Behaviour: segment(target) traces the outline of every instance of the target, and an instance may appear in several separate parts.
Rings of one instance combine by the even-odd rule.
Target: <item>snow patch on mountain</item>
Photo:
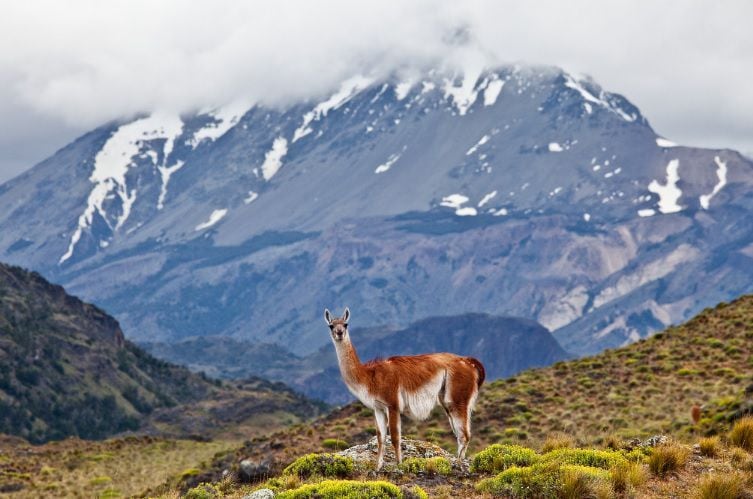
[[[468,150],[465,155],[470,155],[476,152],[480,146],[484,145],[485,144],[489,141],[490,137],[489,135],[485,135],[481,137],[481,138],[475,145],[468,149]]]
[[[207,221],[199,224],[195,227],[195,231],[200,231],[209,228],[217,223],[227,214],[228,210],[226,209],[219,209],[213,211]]]
[[[702,208],[708,211],[711,199],[727,184],[727,167],[726,162],[724,162],[717,156],[715,156],[714,160],[717,166],[717,171],[716,171],[719,181],[714,187],[711,193],[700,196],[699,200]]]
[[[398,161],[401,156],[401,153],[391,154],[385,163],[378,165],[374,171],[375,175],[376,174],[384,173],[390,170],[394,163]]]
[[[294,132],[292,143],[293,143],[311,133],[313,130],[310,125],[326,116],[330,111],[338,108],[344,104],[359,92],[373,83],[373,78],[358,75],[343,82],[339,90],[328,98],[327,100],[320,103],[311,111],[307,112],[303,117],[303,122]]]
[[[142,150],[147,142],[164,138],[162,150],[162,166],[166,165],[169,156],[173,149],[175,140],[182,132],[184,122],[177,116],[161,113],[155,113],[151,115],[120,126],[110,137],[95,157],[93,171],[88,180],[94,184],[87,200],[87,206],[79,217],[76,229],[70,239],[67,251],[59,259],[60,265],[72,257],[76,246],[85,230],[89,229],[97,212],[114,233],[128,220],[137,193],[136,189],[129,189],[126,182],[127,171],[133,164],[133,160]],[[105,200],[114,195],[121,200],[121,213],[116,216],[114,228],[104,208]],[[153,148],[149,156],[156,165],[158,156]]]
[[[657,146],[664,148],[668,148],[677,147],[678,145],[676,143],[664,138],[658,137],[657,136],[656,141]]]
[[[484,91],[484,106],[490,106],[494,105],[498,98],[504,86],[505,82],[497,77],[497,75],[494,75],[495,78],[490,81],[487,85]]]
[[[451,98],[457,109],[460,116],[464,116],[476,100],[478,95],[478,90],[476,85],[481,74],[481,69],[471,69],[465,71],[460,86],[455,86],[453,80],[449,79],[445,79],[443,89],[445,98]]]
[[[407,97],[415,83],[414,79],[408,79],[397,84],[394,89],[396,98],[399,101],[403,100]]]
[[[192,148],[196,148],[203,140],[215,141],[236,125],[248,109],[247,105],[239,103],[229,105],[218,108],[206,114],[213,118],[213,122],[194,132],[192,138],[188,141]]]
[[[480,208],[482,207],[497,195],[497,190],[495,190],[485,195],[479,202],[477,206]]]
[[[159,198],[158,197],[157,209],[161,211],[164,207],[164,203],[167,195],[167,189],[169,182],[171,176],[181,168],[183,167],[184,161],[180,160],[171,166],[159,165],[157,166],[161,179],[161,188]]]
[[[659,196],[658,207],[660,212],[666,214],[678,212],[683,208],[677,203],[682,194],[682,190],[676,186],[680,178],[678,173],[679,163],[679,159],[673,159],[668,164],[666,170],[667,172],[665,184],[661,184],[657,180],[653,180],[648,186],[648,190]]]
[[[470,200],[467,196],[459,194],[450,194],[452,195],[445,196],[440,203],[441,206],[448,207],[454,209],[457,216],[474,216],[478,214],[478,212],[475,207],[462,206]]]
[[[282,158],[287,154],[288,146],[288,141],[283,137],[277,137],[274,141],[270,150],[266,153],[264,162],[261,167],[263,178],[268,181],[278,172],[282,165]]]
[[[591,93],[578,81],[571,75],[565,72],[565,86],[577,91],[584,100],[598,105],[618,115],[626,121],[631,122],[635,121],[637,116],[628,114],[618,106],[610,104],[608,101],[604,100],[605,93],[601,90],[599,98],[598,98]],[[591,114],[590,107],[586,109],[589,114]]]
[[[251,203],[259,197],[258,193],[254,191],[249,191],[247,197],[243,200],[244,204],[249,204]]]
[[[564,150],[562,146],[558,143],[556,142],[552,142],[548,144],[548,150],[551,152],[561,152]]]

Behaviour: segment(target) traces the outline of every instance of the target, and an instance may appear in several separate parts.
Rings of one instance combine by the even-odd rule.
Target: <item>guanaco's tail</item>
[[[478,373],[477,385],[479,389],[481,387],[485,379],[485,370],[483,364],[478,360],[472,357],[467,357],[467,359],[476,369]]]

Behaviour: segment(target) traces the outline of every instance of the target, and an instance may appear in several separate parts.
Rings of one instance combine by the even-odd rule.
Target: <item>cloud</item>
[[[748,89],[753,78],[753,34],[748,21],[753,18],[753,3],[743,0],[720,3],[709,1],[500,1],[321,1],[198,2],[170,1],[18,1],[5,3],[0,24],[0,67],[2,130],[9,132],[0,142],[3,151],[29,138],[34,126],[9,126],[36,116],[58,126],[57,130],[82,131],[113,119],[155,109],[187,111],[238,100],[281,105],[292,100],[325,95],[342,80],[358,72],[385,73],[419,67],[461,68],[470,65],[490,66],[514,62],[555,65],[591,75],[607,89],[622,93],[639,106],[658,131],[674,140],[694,145],[731,146],[753,152],[753,92]]]

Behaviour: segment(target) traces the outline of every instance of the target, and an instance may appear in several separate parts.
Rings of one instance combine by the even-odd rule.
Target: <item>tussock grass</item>
[[[753,451],[753,417],[747,416],[735,422],[728,436],[730,443],[745,450],[750,452]]]
[[[648,467],[655,476],[663,477],[670,473],[675,472],[683,468],[687,462],[690,452],[687,447],[674,443],[656,446],[648,459]]]

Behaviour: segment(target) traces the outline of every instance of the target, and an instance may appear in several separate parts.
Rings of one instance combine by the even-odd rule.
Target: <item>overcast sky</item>
[[[4,0],[0,20],[0,183],[34,165],[84,132],[109,120],[157,109],[187,111],[239,100],[280,105],[295,99],[325,95],[346,78],[358,72],[381,74],[413,67],[491,66],[515,62],[556,65],[573,72],[589,74],[608,91],[621,93],[638,106],[660,134],[686,145],[734,148],[753,155],[753,1],[604,1],[421,1],[205,1],[61,1]]]

